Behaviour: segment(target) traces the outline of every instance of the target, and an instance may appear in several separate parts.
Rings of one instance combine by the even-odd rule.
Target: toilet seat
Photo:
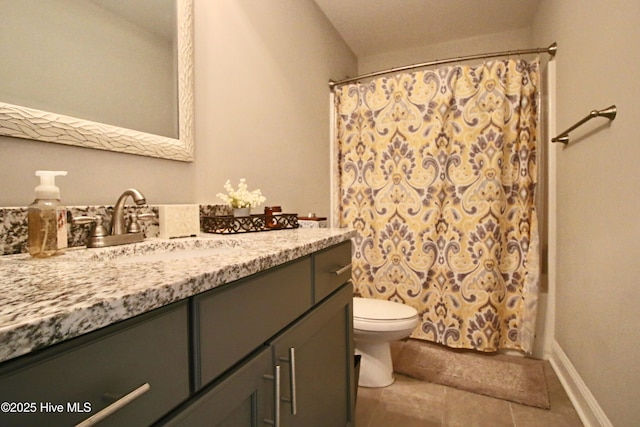
[[[373,332],[384,332],[408,329],[412,329],[417,325],[418,313],[413,307],[399,303],[377,299],[353,297],[353,313],[354,329]]]

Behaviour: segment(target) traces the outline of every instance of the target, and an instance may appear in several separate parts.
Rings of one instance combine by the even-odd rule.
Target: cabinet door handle
[[[275,393],[274,402],[274,413],[273,420],[267,419],[263,419],[264,423],[271,425],[275,427],[280,427],[280,365],[275,365],[275,377],[267,374],[263,376],[265,379],[274,380],[274,395]]]
[[[296,385],[296,371],[295,352],[295,348],[291,347],[289,350],[289,356],[290,378],[290,385],[291,407],[291,414],[296,416],[297,412],[297,401],[296,394],[297,396]]]
[[[289,357],[280,357],[279,360],[289,364],[290,392],[290,399],[286,398],[282,398],[282,401],[290,402],[291,408],[291,415],[297,415],[296,382],[296,377],[295,354],[295,348],[291,347],[289,350]]]
[[[75,427],[87,427],[95,424],[116,412],[129,403],[138,398],[151,389],[149,383],[145,383],[116,401],[90,417],[76,425]]]
[[[331,272],[338,276],[346,272],[351,269],[352,265],[351,263]]]

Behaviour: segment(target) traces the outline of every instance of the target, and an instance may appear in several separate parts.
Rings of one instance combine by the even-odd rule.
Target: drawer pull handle
[[[352,265],[350,264],[348,264],[342,267],[337,270],[333,271],[334,274],[338,276],[341,275],[351,269]]]
[[[87,427],[95,424],[116,412],[151,389],[150,388],[150,384],[146,383],[144,384],[103,409],[75,426],[76,427]]]
[[[270,380],[274,380],[274,386],[275,394],[274,403],[275,401],[274,410],[274,415],[273,420],[267,419],[263,419],[264,423],[271,425],[275,427],[280,427],[280,365],[275,365],[275,377],[267,374],[263,375],[263,378]]]

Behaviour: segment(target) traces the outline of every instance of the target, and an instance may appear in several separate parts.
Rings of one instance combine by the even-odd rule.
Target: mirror
[[[193,161],[193,0],[89,0],[79,1],[55,0],[65,4],[52,7],[52,0],[24,2],[8,2],[0,29],[0,56],[13,59],[0,62],[0,135],[183,161]],[[7,13],[17,5],[29,9],[23,12]],[[44,35],[42,28],[51,28],[52,32]],[[45,20],[41,25],[34,22],[38,18]],[[43,49],[37,53],[35,47]]]

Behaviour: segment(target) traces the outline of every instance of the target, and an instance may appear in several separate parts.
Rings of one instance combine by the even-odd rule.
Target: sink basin
[[[246,249],[242,247],[214,247],[216,248],[198,249],[180,249],[157,252],[153,252],[139,255],[134,255],[112,259],[112,262],[119,264],[124,264],[141,263],[161,261],[178,260],[182,260],[220,255],[240,252]]]
[[[122,264],[187,259],[227,254],[246,250],[250,245],[246,242],[234,239],[196,238],[172,239],[151,239],[138,243],[103,248],[72,250],[66,252],[61,258],[68,261],[111,262]]]

